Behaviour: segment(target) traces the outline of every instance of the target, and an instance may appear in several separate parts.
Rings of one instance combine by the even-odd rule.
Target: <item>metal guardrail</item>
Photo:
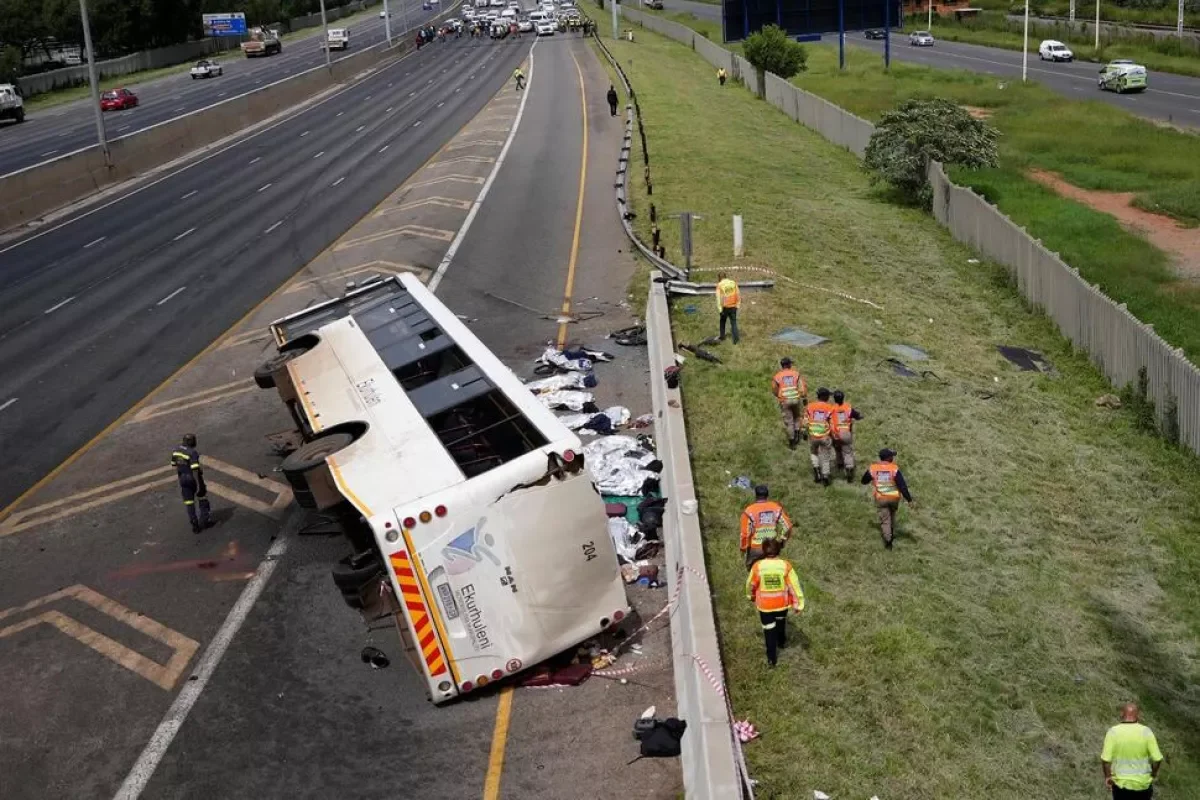
[[[686,797],[698,800],[753,800],[753,789],[733,726],[733,716],[726,692],[723,667],[706,569],[680,389],[667,387],[663,371],[676,364],[667,297],[667,281],[685,279],[685,272],[656,254],[638,238],[630,223],[627,195],[629,166],[635,111],[642,140],[647,179],[649,183],[649,157],[636,96],[621,66],[597,34],[596,42],[620,79],[630,99],[626,106],[625,132],[614,185],[618,215],[628,238],[657,269],[652,273],[646,315],[655,439],[662,466],[662,491],[669,500],[662,524],[669,593],[677,604],[671,616],[671,646],[678,715],[689,723],[682,742],[681,760]]]

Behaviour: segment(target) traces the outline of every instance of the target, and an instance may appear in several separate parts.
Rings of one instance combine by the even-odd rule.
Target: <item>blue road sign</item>
[[[240,12],[233,13],[209,14],[202,14],[202,23],[205,36],[243,36],[247,34],[245,14]]]

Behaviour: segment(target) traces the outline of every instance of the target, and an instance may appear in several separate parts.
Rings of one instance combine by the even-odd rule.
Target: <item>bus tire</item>
[[[331,573],[334,583],[343,594],[357,594],[369,583],[382,573],[382,568],[379,560],[372,551],[360,555],[346,557],[337,562],[332,569]]]
[[[353,443],[354,439],[353,434],[341,432],[320,436],[305,444],[286,457],[281,465],[281,470],[286,476],[290,474],[301,475],[311,470],[324,465],[327,457],[343,449]]]
[[[273,375],[288,362],[307,351],[304,347],[281,352],[262,363],[254,372],[254,379],[258,387],[264,389],[277,388]]]

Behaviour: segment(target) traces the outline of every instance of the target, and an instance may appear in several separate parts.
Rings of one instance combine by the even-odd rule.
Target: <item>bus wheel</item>
[[[372,550],[342,558],[331,570],[332,579],[350,608],[362,609],[366,604],[366,592],[383,573],[381,563]]]
[[[321,436],[303,445],[284,459],[280,468],[292,489],[297,503],[301,508],[322,509],[331,507],[342,499],[333,483],[326,464],[326,458],[352,444],[354,440],[353,434],[342,432]]]
[[[261,364],[254,372],[254,379],[258,387],[264,389],[271,389],[276,387],[274,375],[291,360],[306,352],[307,348],[299,348],[279,353]]]

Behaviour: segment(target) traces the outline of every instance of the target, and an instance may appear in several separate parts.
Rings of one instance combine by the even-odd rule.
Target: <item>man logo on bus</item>
[[[487,519],[482,517],[475,526],[453,539],[442,551],[447,573],[457,576],[466,574],[486,556],[494,565],[499,566],[500,562],[490,548],[495,542],[493,535],[482,532]]]

